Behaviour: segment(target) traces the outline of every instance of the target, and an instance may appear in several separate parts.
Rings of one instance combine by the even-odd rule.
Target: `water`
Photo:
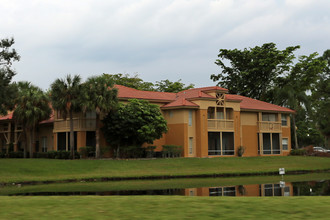
[[[230,185],[203,187],[175,188],[162,189],[126,190],[109,190],[93,191],[93,185],[90,185],[89,189],[84,190],[54,191],[45,191],[31,190],[31,192],[19,192],[20,188],[5,195],[16,196],[62,196],[79,195],[83,196],[88,195],[111,196],[123,196],[146,195],[169,195],[190,196],[229,196],[234,197],[251,196],[255,197],[272,196],[330,196],[330,180],[323,180],[321,181],[290,182],[279,181],[279,182],[258,184],[236,185]],[[125,185],[125,182],[121,183]],[[22,190],[24,187],[21,187]]]

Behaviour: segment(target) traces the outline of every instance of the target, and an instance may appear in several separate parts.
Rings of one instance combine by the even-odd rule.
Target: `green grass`
[[[82,197],[74,196],[68,197],[1,197],[0,206],[0,219],[103,219],[201,219],[205,220],[210,219],[309,219],[329,219],[330,213],[328,197],[293,197],[255,198],[193,197],[167,196],[157,196],[111,197],[89,196]]]
[[[330,158],[314,157],[299,157],[290,156],[286,157],[257,157],[235,158],[186,158],[164,159],[136,160],[61,160],[39,159],[0,159],[0,183],[31,181],[41,181],[52,180],[57,181],[61,180],[90,178],[113,177],[144,177],[188,175],[219,174],[233,174],[252,173],[259,174],[269,172],[278,172],[278,168],[283,167],[288,171],[307,170],[321,170],[330,169]]]
[[[250,177],[244,177],[212,178],[176,179],[154,180],[142,180],[120,181],[98,182],[89,182],[67,183],[48,184],[32,185],[28,185],[19,187],[15,185],[11,185],[4,187],[0,187],[0,195],[8,195],[41,192],[104,192],[109,191],[132,190],[145,190],[178,189],[188,188],[211,187],[229,186],[254,184],[277,183],[281,180],[281,176],[252,176]],[[330,180],[330,173],[312,173],[314,174],[290,175],[284,177],[284,182],[316,181],[319,180]]]

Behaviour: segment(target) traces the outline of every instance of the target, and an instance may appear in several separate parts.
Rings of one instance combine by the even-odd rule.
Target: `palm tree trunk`
[[[23,143],[24,158],[27,158],[27,145],[28,145],[27,143],[28,139],[27,141],[28,134],[26,128],[23,128],[23,139],[22,143]]]
[[[70,109],[69,115],[70,119],[70,141],[69,145],[70,143],[71,158],[74,159],[74,154],[75,156],[74,149],[74,132],[73,128],[74,130],[73,126],[74,128],[73,119],[73,111]]]
[[[99,124],[100,114],[96,113],[96,134],[95,132],[96,136],[96,149],[95,156],[96,158],[100,158],[100,142],[99,144],[100,140],[99,142],[100,136],[100,131]]]
[[[116,157],[118,160],[120,156],[120,151],[119,153],[120,148],[119,145],[120,147],[119,143],[117,146]]]
[[[33,147],[32,149],[33,141],[33,129],[30,129],[30,133],[29,146],[29,154],[30,158],[33,158]]]
[[[295,116],[293,113],[292,117],[293,127],[294,132],[295,144],[295,149],[298,149],[299,148],[298,143],[297,136],[296,125],[295,120]]]

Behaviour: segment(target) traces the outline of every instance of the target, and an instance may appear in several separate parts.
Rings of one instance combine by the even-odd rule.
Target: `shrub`
[[[24,157],[24,153],[22,152],[9,152],[8,155],[9,158],[23,158]]]
[[[324,152],[315,152],[314,154],[315,156],[324,157],[330,157],[330,153]]]
[[[5,158],[6,157],[6,153],[4,152],[0,152],[0,158]]]
[[[143,155],[147,154],[145,152],[145,148],[143,148],[140,146],[130,145],[132,146],[128,146],[124,148],[122,148],[120,153],[122,158],[141,158],[145,156]]]
[[[172,145],[162,145],[163,149],[162,153],[163,157],[181,157],[182,155],[182,146]]]
[[[315,154],[314,149],[312,145],[310,145],[304,148],[306,150],[306,154],[309,155],[314,155]]]
[[[237,150],[237,153],[239,157],[242,157],[245,151],[245,147],[243,146],[239,146]]]
[[[306,149],[293,149],[290,151],[290,155],[295,155],[298,156],[296,155],[300,156],[307,155],[307,153]]]
[[[155,152],[156,146],[147,146],[145,149],[146,153],[146,157],[148,158],[151,158],[155,156]]]

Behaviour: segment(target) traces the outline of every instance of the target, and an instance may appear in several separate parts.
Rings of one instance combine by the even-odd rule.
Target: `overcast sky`
[[[258,46],[270,42],[276,43],[278,48],[282,50],[289,46],[300,45],[301,49],[297,50],[296,55],[307,55],[314,52],[323,53],[326,49],[330,49],[330,0],[162,0],[22,0],[0,0],[0,38],[14,37],[16,42],[14,47],[21,56],[20,62],[13,64],[18,74],[14,77],[15,81],[27,80],[46,90],[56,78],[62,78],[67,74],[80,74],[84,80],[90,76],[106,73],[119,73],[138,74],[143,80],[153,82],[167,79],[174,81],[181,79],[185,84],[193,83],[198,87],[216,85],[210,79],[211,74],[220,72],[219,67],[213,63],[217,58],[219,49],[241,49]]]

